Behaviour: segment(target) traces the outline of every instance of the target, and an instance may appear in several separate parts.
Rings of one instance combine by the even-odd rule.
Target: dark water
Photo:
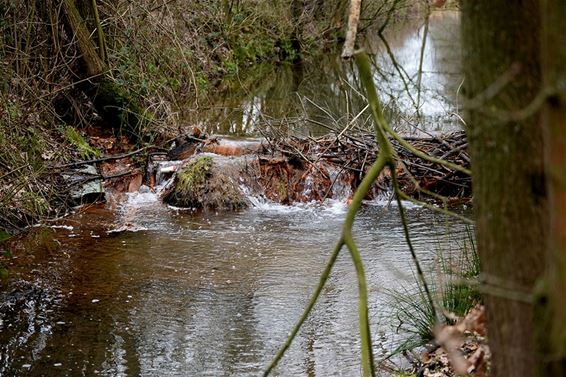
[[[284,207],[260,202],[252,209],[230,214],[192,214],[165,207],[152,194],[133,194],[114,208],[94,207],[63,221],[58,228],[38,228],[16,248],[10,267],[11,277],[0,289],[0,376],[257,376],[266,367],[302,312],[337,239],[347,206],[341,202]],[[192,122],[222,134],[256,134],[261,131],[317,135],[328,131],[319,125],[340,129],[348,125],[367,126],[367,115],[355,116],[366,105],[357,93],[355,68],[330,57],[314,66],[279,67],[266,76],[265,71],[232,91],[214,107],[184,114]],[[450,113],[456,111],[456,92],[460,82],[457,32],[458,14],[443,12],[432,17],[424,55],[420,99],[415,109],[419,60],[424,30],[421,22],[388,33],[388,42],[399,64],[404,65],[411,94],[403,93],[404,83],[396,75],[391,59],[379,40],[367,44],[380,68],[374,72],[387,111],[395,127],[406,130],[449,131],[459,126]],[[357,285],[350,257],[344,249],[318,304],[274,374],[278,376],[360,376],[357,298]],[[391,309],[390,291],[414,288],[413,268],[395,207],[387,207],[383,202],[366,204],[356,222],[355,233],[367,271],[374,350],[378,357],[392,350],[404,335],[395,333],[399,324]],[[459,254],[466,235],[464,226],[420,208],[408,209],[412,237],[419,257],[429,271],[438,271],[437,256]],[[115,229],[130,229],[124,232],[111,232]]]
[[[0,328],[1,351],[0,375],[117,376],[257,376],[269,362],[299,316],[316,284],[336,239],[346,206],[339,203],[287,207],[265,204],[259,207],[233,214],[192,215],[164,207],[148,195],[134,194],[113,221],[106,209],[95,209],[65,221],[69,228],[37,230],[34,255],[24,268],[13,267],[13,278],[28,281],[2,300]],[[275,374],[282,376],[359,376],[359,349],[357,315],[357,287],[354,270],[348,253],[343,251],[318,304]],[[388,307],[388,290],[414,286],[411,263],[395,208],[376,203],[365,207],[356,223],[355,232],[367,271],[375,349],[377,354],[391,350],[400,337],[393,331],[397,324]],[[465,237],[464,226],[443,220],[417,207],[409,210],[413,238],[421,260],[432,269],[439,251],[450,254]],[[134,216],[136,232],[106,233],[120,224],[123,215]]]
[[[201,126],[212,132],[237,135],[255,135],[272,132],[316,136],[327,133],[332,129],[343,130],[347,125],[351,129],[353,125],[372,130],[367,111],[358,116],[366,104],[353,62],[342,62],[338,53],[324,56],[316,61],[301,65],[266,66],[260,65],[229,80],[223,98],[215,98],[213,106],[199,109],[186,109],[183,115],[187,123]],[[447,132],[461,129],[462,124],[458,116],[458,89],[462,82],[459,30],[459,12],[443,11],[431,14],[427,32],[423,20],[415,20],[403,25],[394,26],[385,32],[384,41],[375,33],[370,32],[364,44],[373,61],[374,79],[387,116],[392,126],[403,132]],[[426,36],[421,64],[421,51],[426,30]]]

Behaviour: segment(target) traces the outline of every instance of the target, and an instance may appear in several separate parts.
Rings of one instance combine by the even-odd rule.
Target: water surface
[[[273,66],[258,65],[227,80],[227,88],[220,97],[215,97],[212,105],[198,109],[184,108],[182,116],[188,124],[198,125],[214,133],[239,135],[285,134],[319,136],[333,129],[340,131],[354,120],[355,126],[372,130],[367,111],[363,116],[357,116],[367,105],[353,62],[343,62],[338,53],[331,53],[306,64]],[[395,128],[406,133],[439,133],[460,130],[462,125],[458,117],[458,92],[462,82],[461,60],[459,31],[460,13],[455,11],[432,12],[427,28],[423,19],[412,20],[387,28],[382,38],[375,32],[369,32],[363,43],[373,62],[374,79],[388,119]]]
[[[190,214],[165,207],[146,194],[133,194],[113,221],[106,209],[97,208],[65,221],[66,227],[47,230],[27,267],[13,269],[14,279],[21,278],[20,288],[2,301],[0,375],[125,376],[258,376],[269,362],[303,310],[334,245],[344,215],[345,205],[338,203],[289,207],[268,204],[233,214]],[[359,348],[357,314],[357,287],[354,270],[348,253],[343,251],[317,306],[277,370],[278,376],[359,376]],[[412,266],[394,205],[389,208],[382,204],[366,205],[356,223],[355,238],[359,244],[367,271],[375,350],[378,355],[392,350],[401,335],[393,331],[398,326],[389,308],[388,291],[413,286]],[[447,222],[419,208],[411,208],[409,214],[413,238],[421,260],[432,269],[440,249],[447,253],[466,237],[463,225]],[[136,231],[107,233],[120,224],[120,213],[130,213],[134,208]]]

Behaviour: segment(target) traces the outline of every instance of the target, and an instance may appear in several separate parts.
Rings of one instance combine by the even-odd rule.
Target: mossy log
[[[230,176],[216,166],[211,156],[200,156],[190,160],[181,168],[176,177],[174,187],[166,193],[163,198],[164,202],[175,206],[199,209],[235,210],[248,207],[249,203],[237,184],[237,178]]]

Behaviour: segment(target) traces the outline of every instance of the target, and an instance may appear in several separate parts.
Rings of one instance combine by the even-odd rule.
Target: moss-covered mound
[[[180,207],[187,207],[201,209],[235,210],[248,207],[250,204],[239,188],[236,178],[229,175],[223,172],[220,166],[214,163],[212,157],[208,156],[201,156],[191,160],[182,167],[178,173],[175,182],[174,187],[165,194],[163,200],[169,204]]]

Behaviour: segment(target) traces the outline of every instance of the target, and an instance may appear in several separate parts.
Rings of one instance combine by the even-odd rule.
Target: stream
[[[82,209],[67,218],[50,225],[34,228],[15,250],[9,278],[0,288],[0,376],[259,376],[268,365],[303,311],[337,240],[347,210],[346,199],[282,206],[251,196],[252,208],[232,213],[198,213],[165,206],[154,193],[132,193],[116,200]],[[335,86],[337,78],[322,79],[315,73],[335,70],[331,61],[322,68],[304,66],[299,73],[282,66],[278,76],[288,87],[283,90],[277,80],[248,96],[236,92],[219,100],[217,109],[184,115],[220,134],[255,135],[265,121],[307,117],[338,126],[340,113],[364,106]],[[275,371],[273,376],[356,376],[361,375],[356,276],[349,254],[344,248],[314,310]],[[354,236],[363,257],[369,288],[371,326],[376,359],[387,356],[406,335],[396,332],[400,324],[392,307],[392,292],[413,291],[416,284],[414,270],[395,204],[382,199],[366,202],[355,221]],[[383,89],[383,98],[400,124],[410,124],[410,131],[445,132],[460,127],[449,114],[455,110],[455,94],[461,79],[454,67],[460,66],[452,45],[447,44],[458,22],[458,14],[443,12],[432,17],[424,58],[423,92],[418,115],[410,109],[412,100],[395,93],[403,83],[376,79]],[[411,237],[421,262],[432,278],[438,280],[438,258],[457,256],[469,234],[464,224],[406,203]],[[422,43],[422,25],[412,25],[389,43],[412,80]],[[326,131],[303,122],[287,132],[317,135]],[[383,64],[383,78],[394,70],[381,48],[374,58]],[[321,113],[317,105],[304,106],[307,97],[331,110]],[[347,77],[354,72],[343,67],[334,71]],[[287,78],[299,75],[295,82]],[[317,87],[322,96],[315,97]]]

